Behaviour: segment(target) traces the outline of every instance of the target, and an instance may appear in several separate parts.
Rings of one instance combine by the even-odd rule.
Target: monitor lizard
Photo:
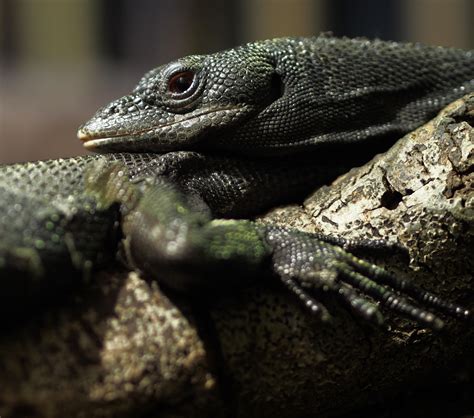
[[[148,72],[130,94],[103,107],[77,133],[87,148],[103,154],[6,166],[0,168],[0,271],[4,295],[33,292],[51,285],[64,286],[64,277],[88,278],[93,270],[113,261],[116,257],[173,289],[190,293],[211,288],[239,286],[269,270],[313,312],[327,319],[327,312],[317,293],[330,293],[356,313],[379,324],[384,321],[379,304],[431,328],[440,329],[444,322],[431,310],[466,319],[472,313],[350,253],[351,248],[379,248],[389,245],[382,240],[357,242],[234,218],[247,218],[274,205],[298,198],[391,145],[393,139],[425,122],[450,101],[474,90],[474,51],[362,39],[337,38],[325,34],[314,38],[285,38],[256,42],[215,54],[189,56]]]

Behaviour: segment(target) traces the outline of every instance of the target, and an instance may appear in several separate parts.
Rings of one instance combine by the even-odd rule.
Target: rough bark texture
[[[426,377],[434,383],[469,375],[473,370],[474,331],[471,324],[448,321],[445,333],[436,335],[405,320],[387,315],[388,329],[374,328],[358,320],[329,300],[332,322],[322,323],[305,311],[298,301],[270,279],[230,295],[221,295],[203,300],[169,300],[154,283],[148,283],[136,274],[118,271],[98,273],[94,283],[56,306],[48,307],[33,320],[18,327],[0,340],[0,415],[7,417],[262,417],[319,417],[336,415],[417,386]],[[302,205],[277,209],[262,218],[261,222],[276,222],[310,231],[318,231],[354,238],[386,238],[407,247],[410,262],[402,255],[380,255],[373,260],[449,298],[473,308],[474,234],[474,99],[472,95],[453,103],[435,120],[402,139],[385,154],[340,178],[330,186],[318,190]]]

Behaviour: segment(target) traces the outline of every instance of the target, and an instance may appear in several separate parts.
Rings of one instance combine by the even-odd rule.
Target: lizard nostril
[[[155,105],[155,100],[153,96],[145,96],[141,97],[141,102],[146,106],[151,106]]]

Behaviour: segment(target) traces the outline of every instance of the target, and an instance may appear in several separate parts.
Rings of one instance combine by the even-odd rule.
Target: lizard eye
[[[202,74],[199,69],[187,65],[186,63],[176,62],[164,68],[162,78],[159,85],[159,92],[163,98],[164,102],[172,112],[179,113],[187,112],[195,107],[199,101],[204,84]]]
[[[171,75],[168,81],[168,91],[173,95],[184,97],[187,97],[194,92],[197,86],[196,80],[196,76],[194,72],[190,70],[184,70]]]

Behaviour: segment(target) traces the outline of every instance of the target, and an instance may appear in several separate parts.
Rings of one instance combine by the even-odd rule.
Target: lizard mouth
[[[89,150],[99,152],[119,151],[136,152],[143,152],[147,151],[160,152],[178,150],[183,150],[184,146],[195,143],[206,132],[211,129],[230,125],[239,120],[252,110],[249,106],[230,106],[217,108],[206,109],[170,122],[136,129],[126,133],[113,134],[113,128],[104,133],[94,129],[93,125],[99,123],[93,119],[78,130],[77,137],[83,142],[83,146]],[[117,131],[123,131],[123,127],[119,126]]]

